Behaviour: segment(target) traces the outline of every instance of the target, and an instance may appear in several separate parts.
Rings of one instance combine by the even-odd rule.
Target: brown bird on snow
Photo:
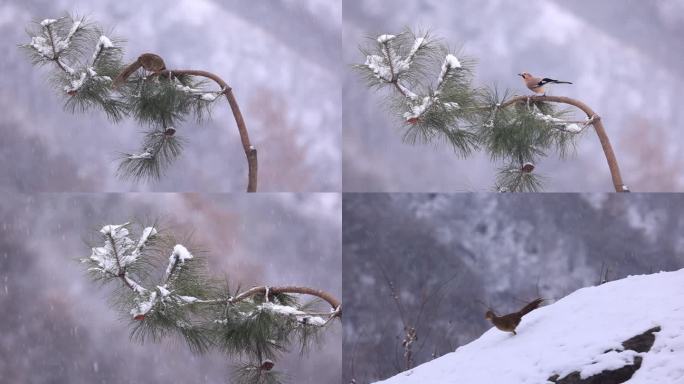
[[[141,67],[146,70],[157,74],[165,70],[166,68],[164,61],[160,56],[152,53],[145,53],[140,55],[137,60],[125,68],[116,78],[113,83],[113,88],[116,88],[126,81],[128,77]]]
[[[533,310],[538,308],[545,299],[537,298],[523,307],[520,311],[498,317],[491,309],[486,312],[485,318],[491,321],[494,326],[500,330],[514,333],[512,334],[517,335],[515,330],[521,321],[522,317]]]
[[[545,84],[572,84],[571,82],[563,81],[547,78],[539,78],[534,76],[527,72],[517,74],[522,77],[523,81],[527,87],[527,88],[536,93],[541,94],[545,94],[546,92],[544,88]]]

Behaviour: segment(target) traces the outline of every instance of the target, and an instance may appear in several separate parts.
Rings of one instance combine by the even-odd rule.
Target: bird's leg
[[[514,330],[511,332],[515,335],[517,335],[516,331]]]

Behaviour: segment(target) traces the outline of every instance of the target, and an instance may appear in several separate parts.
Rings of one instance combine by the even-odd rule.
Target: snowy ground
[[[604,370],[613,370],[632,363],[636,356],[643,356],[642,366],[627,383],[633,384],[658,383],[684,383],[684,277],[684,269],[677,271],[629,277],[599,286],[581,289],[552,304],[534,311],[524,317],[518,328],[517,336],[492,328],[475,341],[439,358],[380,382],[384,384],[445,383],[545,383],[550,376],[557,374],[562,378],[574,371],[580,371],[582,378],[592,376]],[[642,353],[622,349],[621,343],[626,340],[656,326],[661,326],[650,352]]]

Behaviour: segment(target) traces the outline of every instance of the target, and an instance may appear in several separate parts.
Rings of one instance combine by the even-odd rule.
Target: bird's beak
[[[519,76],[524,77],[523,74],[519,73],[520,74],[516,74]]]

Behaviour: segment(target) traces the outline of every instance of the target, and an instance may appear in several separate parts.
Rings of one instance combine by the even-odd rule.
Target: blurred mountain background
[[[343,181],[345,191],[394,191],[417,192],[489,191],[493,188],[497,164],[492,163],[486,154],[479,153],[467,159],[458,158],[446,144],[409,146],[401,141],[401,122],[383,107],[383,93],[367,89],[357,74],[348,67],[366,60],[357,48],[366,38],[385,33],[398,33],[405,27],[428,30],[455,49],[462,48],[465,55],[477,58],[476,84],[509,89],[517,94],[528,94],[517,74],[523,71],[574,82],[572,86],[557,86],[550,93],[577,98],[587,103],[601,116],[616,153],[625,182],[634,191],[680,191],[684,189],[683,156],[684,116],[677,111],[679,93],[684,85],[684,52],[679,48],[684,37],[684,2],[677,0],[640,1],[636,0],[573,1],[551,0],[512,1],[508,0],[460,0],[456,2],[433,0],[402,1],[400,5],[390,0],[354,0],[343,3],[343,59],[347,67],[343,73],[344,128]],[[536,171],[548,177],[545,184],[546,191],[612,191],[612,184],[601,146],[594,132],[590,131],[581,138],[575,155],[561,161],[553,154],[538,164]]]
[[[351,194],[343,196],[343,299],[345,306],[343,349],[343,383],[367,383],[386,378],[405,370],[402,343],[405,334],[402,319],[417,329],[417,339],[413,345],[415,366],[443,355],[477,338],[492,325],[483,317],[489,305],[499,313],[515,312],[529,301],[540,296],[552,302],[580,288],[637,274],[677,270],[684,266],[684,196],[677,194],[538,194],[518,195],[470,194],[433,195],[429,194]]]
[[[103,224],[120,224],[135,218],[149,224],[155,219],[160,219],[160,227],[193,234],[193,240],[205,254],[212,274],[218,278],[227,276],[234,290],[239,283],[243,289],[256,285],[299,285],[319,288],[341,298],[341,199],[339,194],[205,195],[195,194],[0,194],[0,342],[0,381],[8,383],[117,383],[227,383],[232,362],[221,354],[193,355],[185,343],[172,340],[141,345],[129,339],[129,316],[123,317],[107,303],[112,286],[102,287],[91,281],[79,259],[91,255],[85,239],[96,238],[96,232]],[[341,325],[333,324],[323,336],[321,345],[302,358],[296,349],[275,363],[293,382],[313,384],[338,382],[341,375]]]
[[[125,58],[132,63],[142,52],[153,52],[163,56],[168,66],[208,70],[221,76],[233,89],[244,116],[253,143],[259,152],[259,190],[264,191],[339,191],[341,187],[341,47],[341,1],[307,0],[277,0],[265,2],[186,0],[176,2],[119,0],[91,1],[75,0],[11,0],[0,3],[0,103],[0,163],[0,191],[185,191],[216,192],[243,191],[246,185],[247,165],[233,117],[226,102],[216,102],[211,119],[199,125],[190,119],[181,126],[178,133],[188,139],[185,151],[160,181],[137,184],[117,179],[115,175],[119,153],[139,150],[143,137],[143,128],[130,119],[114,125],[100,112],[71,114],[62,110],[63,98],[48,83],[48,69],[35,69],[17,45],[31,41],[25,31],[31,22],[72,13],[88,16],[107,30],[127,40]]]

